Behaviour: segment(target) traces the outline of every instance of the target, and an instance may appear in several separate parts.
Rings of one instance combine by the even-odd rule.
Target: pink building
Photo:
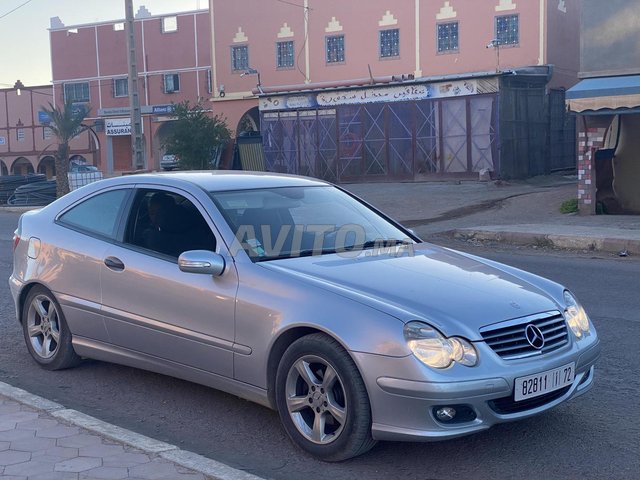
[[[57,17],[51,21],[50,36],[53,85],[56,103],[70,97],[76,102],[89,104],[91,108],[88,120],[94,123],[100,145],[96,165],[106,173],[132,171],[131,130],[128,90],[128,67],[125,25],[122,19],[82,25],[66,26]],[[135,16],[136,43],[145,154],[148,169],[158,169],[163,154],[162,143],[171,130],[171,104],[188,100],[192,103],[209,98],[211,90],[211,50],[210,19],[208,10],[181,12],[170,15],[154,16],[142,6]]]
[[[0,89],[0,166],[2,175],[15,174],[41,173],[45,174],[50,178],[55,175],[54,155],[57,148],[57,141],[48,127],[48,118],[43,111],[43,107],[49,107],[49,102],[53,102],[53,90],[51,86],[25,86],[19,85],[23,88],[10,88]],[[73,140],[71,144],[71,155],[73,160],[81,162],[91,162],[96,149],[96,145],[90,132],[86,132]]]
[[[212,80],[214,111],[223,113],[233,128],[262,130],[267,168],[309,174],[345,182],[370,177],[415,179],[435,173],[476,174],[479,169],[499,170],[513,160],[504,158],[507,150],[513,158],[532,145],[533,140],[523,141],[521,133],[504,132],[498,114],[509,107],[507,99],[531,84],[534,98],[544,105],[546,92],[570,88],[577,80],[579,61],[580,0],[511,0],[387,1],[301,0],[297,2],[269,2],[268,9],[262,0],[210,1],[212,40]],[[534,121],[534,113],[522,113],[525,100],[521,94],[511,102],[513,122]],[[523,176],[539,173],[536,168],[513,166],[507,176]],[[539,145],[551,143],[549,125],[539,141]],[[550,152],[540,152],[525,162],[537,163]],[[421,121],[430,123],[429,129],[419,132]],[[512,78],[514,73],[529,76],[520,81]],[[432,92],[443,99],[435,101]]]
[[[267,169],[313,175],[338,181],[416,179],[433,175],[475,175],[484,168],[508,177],[541,174],[558,167],[555,157],[567,157],[575,164],[572,154],[551,151],[567,139],[574,146],[573,132],[565,132],[563,92],[578,80],[580,0],[416,0],[388,1],[300,0],[296,2],[233,1],[210,0],[209,9],[154,17],[142,6],[135,22],[147,168],[158,169],[163,153],[162,144],[171,128],[171,103],[202,100],[216,113],[226,117],[229,127],[243,138],[246,131],[261,132]],[[131,144],[127,84],[126,36],[122,20],[70,27],[53,18],[50,32],[54,90],[57,101],[70,96],[77,102],[89,103],[100,145],[96,164],[107,173],[131,170]],[[558,118],[541,123],[555,111]]]

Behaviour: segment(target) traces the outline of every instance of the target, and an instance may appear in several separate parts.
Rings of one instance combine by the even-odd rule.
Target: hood
[[[456,252],[428,244],[414,245],[413,253],[402,256],[375,255],[373,250],[364,251],[356,257],[348,258],[337,254],[280,260],[261,263],[263,267],[289,275],[380,310],[404,321],[425,320],[448,336],[460,335],[473,340],[480,340],[479,328],[490,324],[560,308],[548,293],[537,286],[511,273]]]

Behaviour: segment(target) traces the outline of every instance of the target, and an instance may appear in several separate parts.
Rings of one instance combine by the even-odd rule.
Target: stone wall
[[[595,152],[604,146],[604,139],[607,128],[601,127],[587,127],[582,129],[578,134],[578,200],[579,212],[582,214],[596,214]]]

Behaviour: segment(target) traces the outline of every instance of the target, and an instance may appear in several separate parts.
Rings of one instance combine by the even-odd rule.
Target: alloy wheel
[[[328,444],[337,439],[344,428],[347,416],[347,403],[344,385],[335,368],[325,360],[317,356],[307,355],[295,361],[288,372],[285,391],[287,408],[290,416],[299,432],[308,440],[316,444]]]
[[[38,295],[34,297],[29,305],[26,319],[27,323],[27,333],[34,353],[43,359],[49,359],[55,355],[60,345],[60,323],[58,311],[53,301],[45,295]]]

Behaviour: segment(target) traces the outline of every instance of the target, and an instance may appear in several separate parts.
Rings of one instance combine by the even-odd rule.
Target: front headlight
[[[576,299],[569,291],[565,290],[564,293],[564,299],[566,306],[565,313],[565,317],[568,325],[576,337],[579,339],[590,335],[590,324],[588,316],[583,308]]]
[[[440,369],[449,367],[454,362],[471,367],[477,365],[477,353],[474,346],[468,341],[459,337],[454,337],[448,338],[426,323],[415,321],[406,324],[404,328],[404,335],[408,345],[415,356],[422,362],[431,367]]]

